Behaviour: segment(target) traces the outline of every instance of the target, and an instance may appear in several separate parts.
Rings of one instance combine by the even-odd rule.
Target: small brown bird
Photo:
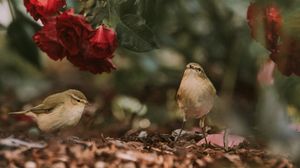
[[[209,113],[213,106],[216,96],[216,92],[215,88],[211,82],[206,75],[203,69],[199,64],[195,63],[190,63],[186,66],[176,97],[178,106],[184,114],[182,128],[179,134],[176,139],[177,140],[180,135],[185,123],[187,118],[200,118],[200,126],[202,129],[204,136],[206,144],[207,142],[206,137],[205,120],[206,114]]]
[[[49,132],[57,130],[65,127],[72,126],[76,125],[79,121],[82,115],[85,106],[88,102],[86,96],[80,91],[74,89],[70,89],[65,91],[53,94],[44,99],[42,103],[28,110],[16,112],[11,112],[8,114],[24,114],[31,117],[36,121],[38,126],[41,130],[45,132]]]

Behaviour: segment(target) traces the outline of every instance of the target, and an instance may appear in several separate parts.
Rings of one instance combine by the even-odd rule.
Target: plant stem
[[[7,0],[7,1],[11,15],[14,21],[16,18],[14,7],[12,3],[13,0]]]
[[[111,14],[112,13],[111,9],[112,5],[110,0],[107,1],[108,5],[108,18],[109,26],[113,26],[111,25],[112,21]]]

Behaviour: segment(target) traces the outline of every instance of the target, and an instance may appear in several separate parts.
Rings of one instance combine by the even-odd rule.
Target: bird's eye
[[[81,101],[77,99],[77,102],[79,102]]]

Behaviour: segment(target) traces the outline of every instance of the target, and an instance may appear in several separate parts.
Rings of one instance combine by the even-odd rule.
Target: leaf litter
[[[81,139],[77,137],[73,137],[59,140],[54,138],[47,140],[47,144],[43,142],[27,142],[23,140],[11,137],[0,139],[0,167],[23,167],[27,168],[44,167],[53,167],[57,168],[72,167],[93,167],[97,168],[112,167],[126,167],[130,168],[141,167],[230,167],[238,168],[259,167],[285,167],[289,168],[293,166],[292,162],[286,157],[275,155],[258,145],[253,145],[246,141],[242,142],[226,151],[219,145],[201,143],[201,137],[194,135],[185,134],[176,142],[174,142],[174,136],[167,134],[151,133],[144,130],[132,132],[121,138],[104,137],[102,134],[97,137],[89,139]]]

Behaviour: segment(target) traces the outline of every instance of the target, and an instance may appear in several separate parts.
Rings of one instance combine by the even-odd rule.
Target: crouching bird
[[[44,132],[50,132],[58,130],[66,127],[73,126],[77,125],[81,117],[85,107],[88,102],[86,97],[80,90],[70,89],[65,91],[53,94],[45,98],[42,103],[30,109],[22,111],[15,112],[11,112],[8,114],[24,114],[32,118],[37,124],[40,130]]]
[[[182,127],[179,134],[175,140],[177,140],[180,136],[185,123],[187,118],[200,118],[200,122],[199,124],[202,129],[206,144],[207,144],[206,133],[206,129],[205,122],[206,114],[209,113],[213,106],[216,96],[216,90],[212,83],[206,75],[203,69],[199,64],[195,63],[190,63],[186,65],[186,66],[176,97],[177,103],[180,109],[184,114]]]

